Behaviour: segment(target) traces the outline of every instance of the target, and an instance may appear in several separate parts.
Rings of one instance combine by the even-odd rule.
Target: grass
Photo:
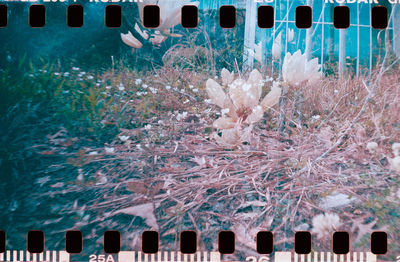
[[[400,141],[400,90],[398,86],[400,75],[396,67],[382,74],[377,70],[370,76],[338,78],[327,76],[317,85],[289,89],[284,113],[287,120],[283,133],[278,130],[278,109],[270,110],[254,128],[251,141],[234,150],[221,148],[212,137],[212,123],[218,116],[219,112],[216,107],[206,103],[205,81],[212,76],[205,70],[199,73],[185,63],[182,69],[168,63],[164,66],[143,74],[124,68],[97,73],[87,72],[83,75],[81,69],[64,70],[48,65],[38,70],[31,68],[16,78],[12,69],[7,69],[1,76],[1,106],[3,148],[10,150],[1,157],[11,163],[26,163],[26,155],[17,156],[21,149],[29,147],[33,153],[47,159],[42,163],[51,179],[35,197],[39,200],[50,197],[75,199],[77,204],[62,207],[63,216],[72,216],[74,223],[58,227],[82,229],[94,248],[100,248],[101,233],[92,232],[96,229],[112,228],[122,231],[124,248],[140,248],[139,237],[144,228],[154,227],[149,214],[154,214],[163,247],[171,249],[178,248],[178,233],[183,230],[197,230],[200,235],[200,248],[210,250],[215,248],[218,230],[231,229],[238,233],[238,256],[251,253],[248,244],[258,230],[272,230],[275,235],[275,250],[293,248],[293,232],[303,224],[307,224],[309,231],[313,216],[329,211],[339,215],[342,222],[341,229],[350,232],[355,248],[362,251],[369,248],[368,235],[372,229],[388,231],[391,246],[387,257],[393,259],[399,249],[394,245],[400,241],[397,232],[400,221],[397,207],[400,200],[396,195],[399,185],[398,175],[390,168],[391,144]],[[332,210],[321,208],[320,200],[336,191],[357,198],[355,202]],[[153,202],[149,212],[140,216],[133,216],[122,210]],[[313,243],[315,250],[330,251],[329,241],[316,239]],[[378,142],[378,149],[374,154],[366,151],[366,144],[372,141]],[[179,52],[175,46],[170,52]]]

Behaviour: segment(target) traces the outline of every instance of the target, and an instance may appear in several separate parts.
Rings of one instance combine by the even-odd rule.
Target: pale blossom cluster
[[[336,214],[330,213],[326,213],[324,214],[320,214],[316,216],[312,219],[312,233],[316,234],[319,239],[330,238],[333,232],[337,230],[338,230],[341,225],[340,217]]]
[[[393,170],[399,174],[400,174],[400,143],[394,143],[392,146],[392,152],[394,156],[394,158],[388,158],[389,160],[390,165]]]
[[[212,79],[208,79],[206,83],[206,90],[211,102],[221,108],[222,116],[213,123],[213,126],[222,131],[222,136],[215,135],[217,142],[224,146],[231,147],[238,146],[243,142],[248,140],[252,129],[252,125],[260,120],[263,116],[265,111],[277,104],[281,95],[281,89],[278,82],[273,83],[271,90],[260,102],[264,82],[261,73],[256,69],[251,72],[247,80],[240,78],[235,79],[233,72],[230,72],[224,68],[221,73],[222,85],[228,89],[226,94],[221,85]]]
[[[282,76],[285,83],[290,86],[297,86],[301,84],[314,84],[322,77],[321,66],[318,62],[318,58],[315,58],[307,62],[306,54],[302,54],[300,50],[299,50],[292,54],[288,52],[284,58],[282,69]]]

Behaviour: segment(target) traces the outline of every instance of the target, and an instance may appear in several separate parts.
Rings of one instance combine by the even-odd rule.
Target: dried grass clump
[[[311,228],[311,222],[317,214],[332,213],[331,208],[322,200],[348,196],[349,201],[344,205],[335,207],[336,215],[328,226],[322,223],[320,228],[329,228],[333,224],[349,232],[355,249],[364,250],[369,244],[364,239],[372,230],[387,229],[395,233],[400,223],[390,215],[399,203],[399,199],[394,196],[400,185],[397,174],[391,168],[388,157],[392,154],[392,144],[400,140],[398,74],[386,74],[376,73],[369,79],[344,79],[324,78],[321,85],[301,85],[296,88],[304,93],[303,107],[299,109],[289,89],[287,94],[288,102],[283,113],[288,119],[287,129],[282,133],[275,128],[268,128],[270,118],[275,117],[278,113],[272,110],[255,124],[251,139],[234,150],[225,148],[212,139],[211,130],[212,124],[219,115],[209,108],[203,101],[195,99],[185,104],[179,104],[186,113],[178,118],[176,112],[159,111],[146,121],[149,126],[122,130],[123,141],[117,138],[106,146],[114,148],[114,152],[106,152],[104,148],[93,148],[85,152],[98,151],[91,165],[79,167],[87,176],[99,178],[99,184],[87,184],[79,190],[93,190],[95,196],[85,209],[97,215],[93,219],[89,219],[86,224],[101,222],[103,226],[115,225],[116,219],[129,219],[131,223],[124,224],[123,231],[128,233],[130,248],[141,248],[135,236],[140,235],[144,228],[159,228],[164,248],[176,249],[179,231],[193,229],[200,233],[200,249],[212,250],[219,229],[233,229],[238,232],[239,250],[251,253],[250,247],[254,244],[254,233],[258,230],[272,230],[276,237],[276,250],[291,249],[293,244],[293,231],[299,228]],[[165,91],[166,79],[175,83],[170,90],[159,94],[161,98],[178,91],[173,89],[179,82],[179,73],[169,69],[161,69],[159,86]],[[232,100],[232,92],[223,92],[222,87],[210,80],[220,97],[213,102],[223,109],[231,106],[225,104],[227,96]],[[315,241],[315,248],[324,251],[329,250],[329,241]],[[222,83],[228,85],[235,81],[230,72],[224,71]],[[208,76],[188,72],[181,72],[203,83]],[[367,143],[373,141],[379,145],[375,154],[370,154],[366,148]],[[303,114],[302,125],[298,125],[294,117],[300,109]],[[390,234],[389,238],[394,244],[399,242],[398,236]],[[141,121],[134,113],[131,121]],[[199,94],[205,97],[204,85]],[[137,104],[145,98],[135,98]],[[253,106],[257,106],[259,101],[255,98]],[[161,133],[165,138],[157,140]],[[139,215],[141,207],[146,211]],[[183,95],[179,99],[189,99]],[[391,249],[394,255],[397,249]]]

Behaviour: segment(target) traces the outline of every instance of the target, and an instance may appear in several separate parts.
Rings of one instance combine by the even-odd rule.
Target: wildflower
[[[147,84],[143,84],[142,86],[145,90],[146,88],[147,90],[148,86]]]
[[[109,89],[113,88],[111,87],[113,86],[107,86],[104,88]]]
[[[197,93],[199,91],[196,87],[194,90],[193,88],[193,92]]]
[[[312,225],[313,227],[312,232],[316,234],[319,239],[327,238],[331,236],[331,234],[341,226],[340,217],[336,214],[328,213],[324,213],[326,214],[320,214],[316,216],[312,219]]]
[[[188,113],[186,112],[181,113],[183,114],[178,113],[176,117],[177,120],[179,121],[184,120],[187,116]]]
[[[312,84],[321,78],[321,72],[320,70],[321,66],[318,62],[318,58],[313,59],[308,62],[305,54],[301,54],[301,50],[297,50],[292,56],[290,53],[286,53],[283,63],[282,69],[282,73],[283,79],[285,83],[291,86],[296,86],[301,83],[305,83]]]
[[[116,150],[112,147],[105,147],[106,154],[107,153],[112,153]]]
[[[152,93],[155,94],[157,93],[157,89],[155,88],[151,87],[149,88]]]
[[[66,77],[67,77],[71,74],[69,72],[65,72],[63,75]]]
[[[282,46],[281,35],[281,31],[275,39],[274,39],[272,47],[272,53],[274,60],[279,60],[281,58]]]
[[[189,88],[192,89],[193,89],[194,86],[193,85],[189,85]]]
[[[140,79],[136,79],[135,82],[135,84],[138,85],[142,83],[142,79],[138,78]]]
[[[53,74],[56,76],[60,75],[60,73],[56,72]]]
[[[91,151],[93,152],[89,152],[89,155],[98,155],[98,152],[96,151]]]
[[[79,71],[81,69],[77,67],[72,67],[72,70],[77,71]]]
[[[118,136],[119,139],[123,142],[127,141],[129,138],[129,136]]]
[[[151,129],[152,127],[152,125],[148,124],[144,126],[145,130],[147,130],[147,131]]]
[[[263,83],[261,74],[256,69],[251,72],[247,81],[240,78],[233,81],[229,86],[228,94],[225,93],[220,85],[215,81],[209,78],[206,83],[206,90],[211,101],[222,109],[227,113],[227,116],[222,116],[213,123],[213,126],[218,129],[222,130],[222,134],[221,139],[216,138],[223,144],[230,145],[237,145],[246,140],[251,131],[253,124],[260,120],[263,116],[264,112],[277,103],[281,94],[281,89],[278,82],[274,82],[271,90],[260,103]],[[242,128],[243,123],[249,126]]]
[[[394,143],[392,146],[392,151],[395,156],[400,156],[400,143]]]
[[[135,27],[134,27],[137,32],[145,39],[147,40],[149,36],[148,35],[146,30],[143,30],[143,32],[137,23],[135,23]]]
[[[320,115],[314,115],[310,117],[314,120],[319,120],[320,119]]]
[[[397,156],[392,159],[393,158],[389,158],[389,163],[392,169],[399,174],[400,174],[400,156]]]
[[[90,75],[87,77],[89,80],[92,80],[94,77]]]
[[[121,92],[122,91],[126,89],[125,88],[123,84],[121,82],[118,88]]]
[[[156,31],[156,33],[151,35],[152,37],[150,38],[150,42],[154,45],[159,45],[167,39],[167,37],[159,33],[159,31]]]
[[[233,82],[234,78],[234,72],[229,72],[227,69],[223,68],[221,72],[221,75],[222,83],[225,87],[226,86],[231,83]]]
[[[262,63],[262,42],[257,43],[259,44],[254,44],[254,50],[249,48],[248,49],[249,54],[253,57],[259,62]]]
[[[378,147],[378,144],[375,142],[368,142],[366,148],[369,152],[370,153],[372,154],[375,153]]]
[[[294,30],[293,29],[289,29],[288,34],[287,38],[288,36],[288,42],[292,42],[294,39]]]
[[[121,33],[121,38],[124,43],[129,46],[132,47],[132,51],[134,51],[136,47],[136,49],[138,49],[142,47],[142,43],[132,35],[130,31],[126,34]]]
[[[172,89],[171,88],[171,86],[168,85],[164,87],[167,89],[168,90]]]

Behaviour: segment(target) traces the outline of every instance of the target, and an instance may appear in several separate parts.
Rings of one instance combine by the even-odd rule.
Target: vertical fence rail
[[[356,69],[356,74],[357,78],[359,76],[360,64],[360,20],[360,16],[359,3],[357,3],[357,52]]]

